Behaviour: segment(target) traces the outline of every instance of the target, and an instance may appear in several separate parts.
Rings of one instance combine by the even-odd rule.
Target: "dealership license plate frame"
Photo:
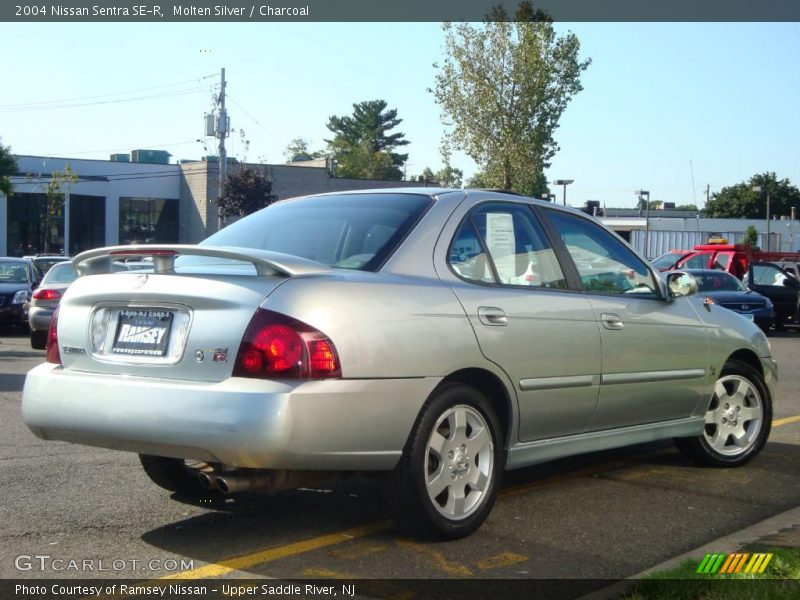
[[[163,357],[167,355],[174,318],[174,312],[163,308],[128,308],[120,310],[111,353],[117,355],[132,356]],[[120,339],[122,333],[126,339]]]

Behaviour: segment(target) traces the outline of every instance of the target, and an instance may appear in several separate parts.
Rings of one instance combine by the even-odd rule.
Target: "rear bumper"
[[[328,380],[284,383],[231,377],[219,383],[190,383],[159,379],[90,374],[71,371],[45,363],[28,372],[23,393],[22,410],[25,423],[40,438],[164,456],[219,462],[234,467],[324,470],[390,470],[396,465],[414,422],[427,396],[441,382],[439,378],[356,380]]]
[[[32,331],[48,331],[54,309],[31,306],[28,312],[28,322]]]
[[[0,306],[0,324],[5,325],[22,325],[27,323],[27,313],[23,304],[4,304]]]

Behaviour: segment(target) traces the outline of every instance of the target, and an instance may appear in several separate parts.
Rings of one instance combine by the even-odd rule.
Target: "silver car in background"
[[[148,477],[164,488],[186,494],[233,493],[248,490],[273,492],[327,480],[344,471],[380,473],[387,503],[397,521],[421,533],[452,539],[470,534],[485,520],[496,498],[503,471],[575,454],[669,438],[698,463],[719,467],[743,465],[761,450],[769,435],[777,370],[767,338],[754,324],[703,300],[691,276],[677,272],[666,281],[616,235],[580,212],[501,192],[430,189],[394,189],[313,196],[280,202],[235,223],[195,246],[170,245],[114,247],[84,252],[72,261],[82,276],[65,293],[49,336],[46,362],[28,373],[21,407],[26,423],[38,437],[137,452]],[[132,255],[152,256],[153,272],[108,274],[111,262]]]

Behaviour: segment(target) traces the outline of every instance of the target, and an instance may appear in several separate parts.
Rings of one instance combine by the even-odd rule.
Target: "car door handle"
[[[624,328],[623,322],[619,316],[615,314],[611,313],[601,313],[601,321],[604,327],[608,329],[615,330],[620,330]]]
[[[484,306],[478,308],[478,316],[481,323],[491,326],[506,326],[509,322],[505,313],[502,309],[495,307],[482,307]]]

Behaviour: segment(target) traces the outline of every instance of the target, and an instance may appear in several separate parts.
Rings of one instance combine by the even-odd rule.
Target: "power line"
[[[56,155],[89,154],[103,152],[126,152],[132,149],[129,147],[118,147],[114,148],[99,149],[84,151],[61,151],[44,153],[49,158],[61,158]],[[150,149],[193,144],[198,143],[196,139],[194,140],[177,142],[158,144],[148,144],[138,147]]]
[[[262,123],[251,114],[239,103],[228,93],[227,98],[235,104],[240,110],[260,127],[267,135],[271,135],[270,133]]]
[[[214,74],[182,81],[143,88],[133,89],[110,93],[59,100],[10,104],[0,105],[0,110],[32,107],[79,102],[129,94],[144,92],[197,82],[216,76]]]
[[[0,108],[0,112],[4,113],[23,112],[47,110],[55,110],[59,109],[122,103],[187,95],[207,91],[205,87],[199,87],[197,88],[190,88],[168,92],[120,99],[104,100],[89,102],[74,103],[70,104],[33,106],[16,108]]]

